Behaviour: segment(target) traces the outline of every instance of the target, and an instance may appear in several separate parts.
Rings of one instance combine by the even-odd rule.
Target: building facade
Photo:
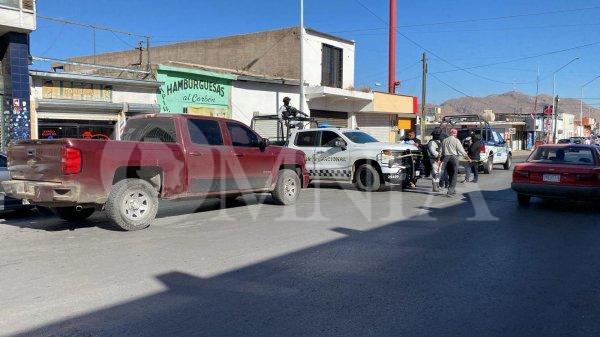
[[[0,146],[3,150],[12,139],[26,139],[30,138],[31,118],[29,80],[28,70],[29,64],[29,34],[36,29],[36,11],[35,0],[0,0],[0,84],[0,93],[2,97],[2,116],[0,120],[1,128],[1,137]]]
[[[304,73],[305,97],[299,97],[299,65],[300,51],[299,27],[278,30],[154,47],[150,49],[157,80],[166,84],[161,87],[158,101],[162,112],[171,112],[203,114],[233,118],[248,123],[254,115],[274,115],[281,105],[283,97],[288,96],[292,99],[292,105],[298,107],[302,98],[305,112],[319,121],[335,126],[364,128],[372,132],[379,140],[392,141],[405,130],[413,127],[416,108],[416,97],[384,94],[354,89],[355,55],[355,45],[353,41],[309,29],[305,32]],[[139,51],[131,50],[94,56],[97,63],[122,67],[141,62]],[[73,61],[87,63],[93,60],[92,56],[73,58]],[[78,70],[78,66],[66,65],[65,70]],[[142,54],[142,65],[146,62],[146,54]]]
[[[156,94],[161,83],[154,81],[126,79],[78,74],[37,71],[31,71],[31,139],[79,138],[110,139],[119,139],[120,131],[127,118],[139,114],[160,112]]]

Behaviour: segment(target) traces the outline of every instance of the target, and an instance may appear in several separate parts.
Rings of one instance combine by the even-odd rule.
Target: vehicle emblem
[[[32,168],[36,166],[37,162],[38,161],[34,158],[27,160],[27,165]]]

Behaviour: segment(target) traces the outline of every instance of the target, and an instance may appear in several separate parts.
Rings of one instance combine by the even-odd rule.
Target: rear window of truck
[[[177,138],[175,129],[174,120],[170,118],[145,118],[143,119],[132,119],[127,121],[121,139],[127,141],[149,142],[162,143],[173,143],[177,142]]]

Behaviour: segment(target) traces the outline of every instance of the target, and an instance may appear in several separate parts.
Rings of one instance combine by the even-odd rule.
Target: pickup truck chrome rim
[[[124,214],[128,219],[133,220],[139,220],[145,216],[149,208],[149,198],[144,192],[140,191],[134,191],[128,193],[124,199],[123,204],[123,210]]]
[[[284,186],[284,191],[286,196],[290,197],[294,197],[296,193],[296,184],[293,178],[288,178],[285,183]]]

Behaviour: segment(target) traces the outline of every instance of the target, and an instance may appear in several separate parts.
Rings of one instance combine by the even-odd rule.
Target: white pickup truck
[[[420,169],[421,153],[418,147],[413,144],[401,143],[384,143],[378,141],[370,135],[360,130],[337,128],[318,128],[302,130],[292,129],[287,143],[288,147],[303,151],[306,156],[306,166],[311,180],[323,180],[353,182],[360,191],[377,191],[387,183],[405,185],[414,179],[419,178],[421,174]]]

